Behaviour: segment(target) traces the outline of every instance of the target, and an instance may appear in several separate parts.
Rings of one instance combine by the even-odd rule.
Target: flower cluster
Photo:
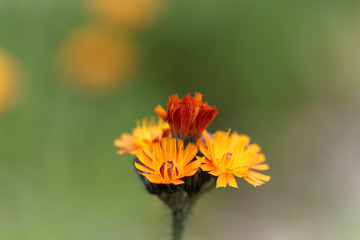
[[[270,177],[256,171],[268,170],[269,166],[265,162],[265,156],[261,153],[261,149],[256,143],[251,143],[248,136],[228,131],[217,131],[211,135],[206,129],[218,113],[218,109],[202,102],[202,94],[196,93],[194,98],[189,94],[180,100],[177,94],[170,96],[167,105],[167,111],[159,105],[153,111],[160,117],[157,123],[154,119],[144,119],[130,134],[126,133],[121,135],[114,143],[119,149],[118,154],[130,153],[136,156],[134,165],[150,192],[158,194],[166,188],[175,193],[181,187],[189,194],[194,194],[200,191],[206,183],[216,180],[216,187],[238,187],[235,177],[242,178],[255,187],[259,186],[270,180]]]

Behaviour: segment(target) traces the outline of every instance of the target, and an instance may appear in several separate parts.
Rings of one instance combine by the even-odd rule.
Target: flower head
[[[137,52],[136,47],[127,35],[118,35],[105,27],[93,26],[76,28],[67,36],[59,53],[59,69],[64,76],[70,86],[85,92],[96,94],[104,94],[109,93],[125,84],[131,77],[136,67],[137,61]]]
[[[138,120],[136,128],[133,129],[132,134],[126,133],[122,134],[119,139],[115,139],[114,144],[115,146],[121,148],[118,150],[118,154],[122,154],[126,153],[135,154],[139,151],[146,147],[149,147],[153,143],[158,141],[164,137],[166,137],[170,135],[169,125],[165,122],[163,122],[160,118],[157,123],[154,118],[149,119],[144,117],[141,124]]]
[[[19,99],[19,96],[21,92],[21,74],[19,65],[11,55],[1,49],[0,50],[0,117],[3,113],[7,112],[14,107]]]
[[[193,160],[198,151],[195,144],[189,143],[184,150],[184,143],[182,140],[174,138],[163,138],[161,141],[153,143],[150,148],[145,148],[137,153],[136,156],[141,163],[135,162],[135,166],[140,174],[146,177],[148,181],[157,184],[172,184],[177,185],[185,183],[181,178],[194,175],[202,164],[203,158],[197,157],[197,159]]]
[[[219,111],[216,107],[212,107],[207,104],[207,102],[202,102],[202,93],[195,93],[195,97],[191,97],[188,93],[184,98],[180,99],[177,94],[170,96],[167,105],[167,111],[159,105],[155,108],[154,112],[165,121],[169,123],[171,131],[175,137],[177,137],[186,141],[195,142],[215,117]]]
[[[164,1],[162,0],[88,0],[90,9],[92,10],[93,14],[97,17],[103,22],[111,26],[120,27],[139,28],[146,27],[154,22],[159,16],[161,12]]]
[[[265,175],[252,170],[258,170],[263,171],[269,169],[269,166],[265,163],[265,157],[261,152],[260,154],[261,148],[256,144],[249,144],[250,138],[245,135],[240,135],[235,132],[230,135],[230,131],[226,132],[222,131],[217,131],[212,137],[208,134],[203,134],[203,140],[200,138],[197,142],[198,150],[204,154],[206,158],[201,168],[204,171],[208,171],[210,175],[217,176],[216,187],[225,187],[228,185],[237,188],[237,183],[235,179],[235,176],[245,179],[249,183],[256,187],[270,180],[270,176]]]

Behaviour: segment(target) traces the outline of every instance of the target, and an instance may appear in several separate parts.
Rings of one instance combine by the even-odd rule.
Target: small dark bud
[[[182,187],[181,185],[168,184],[164,184],[163,187],[164,191],[165,191],[170,194],[174,193],[179,191]]]
[[[209,172],[201,171],[201,179],[202,185],[203,185],[208,182],[210,181],[213,176],[208,173]]]
[[[144,176],[140,175],[141,178],[144,183],[147,190],[150,194],[154,194],[156,195],[160,194],[163,190],[161,186],[162,185],[152,183],[147,180]]]
[[[195,174],[193,176],[187,177],[183,179],[185,183],[184,189],[190,196],[199,192],[203,184],[203,179],[202,181],[203,175],[203,171],[199,168]]]
[[[143,175],[139,174],[138,174],[140,178],[144,184],[147,190],[150,194],[156,194],[156,195],[160,194],[163,190],[164,189],[160,186],[162,185],[152,183],[147,180]],[[135,158],[135,162],[142,164],[138,159],[139,158]],[[139,171],[138,169],[137,171]]]

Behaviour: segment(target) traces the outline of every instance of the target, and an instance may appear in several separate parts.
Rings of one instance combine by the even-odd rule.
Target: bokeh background
[[[360,2],[349,0],[271,0],[82,0],[0,0],[0,240],[65,240],[170,239],[170,214],[157,198],[147,194],[133,167],[133,156],[118,156],[112,141],[122,133],[131,131],[137,119],[152,115],[156,104],[166,105],[168,95],[201,92],[210,105],[216,105],[221,111],[210,126],[209,131],[231,129],[247,134],[262,147],[270,167],[271,182],[257,189],[239,179],[239,189],[216,189],[202,198],[187,224],[185,239],[271,240],[294,239],[360,239],[360,127]]]

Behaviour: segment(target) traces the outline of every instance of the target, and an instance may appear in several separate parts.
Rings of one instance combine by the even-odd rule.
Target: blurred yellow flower
[[[194,175],[204,159],[199,157],[195,160],[194,159],[198,151],[195,144],[189,143],[184,150],[184,143],[182,140],[174,138],[164,138],[159,142],[153,143],[150,148],[145,148],[136,154],[137,157],[141,163],[135,162],[135,166],[140,174],[146,177],[148,181],[157,184],[172,184],[177,185],[185,183],[182,178]]]
[[[264,154],[260,153],[261,149],[257,144],[249,144],[250,138],[245,135],[240,135],[235,132],[230,135],[230,131],[226,132],[222,131],[217,131],[212,137],[206,132],[203,133],[203,140],[199,139],[197,142],[197,146],[200,152],[204,154],[206,158],[201,168],[203,171],[207,171],[212,175],[217,177],[216,187],[225,187],[228,185],[232,187],[238,188],[234,175],[235,176],[245,179],[249,183],[256,187],[270,180],[270,176],[265,175],[252,170],[258,170],[263,171],[269,169],[269,166],[265,163],[265,158]]]
[[[135,128],[133,129],[132,134],[126,133],[122,134],[119,139],[115,139],[114,144],[115,146],[121,148],[118,150],[118,154],[122,154],[126,153],[135,154],[142,149],[146,147],[150,147],[152,143],[160,141],[164,137],[170,136],[170,129],[168,124],[159,118],[157,124],[154,118],[144,118],[141,124],[138,120]]]
[[[4,51],[0,50],[0,113],[3,113],[11,109],[15,105],[18,98],[19,92],[19,80],[20,75],[19,70],[17,65],[9,54]]]
[[[89,0],[89,4],[92,12],[99,18],[109,24],[116,26],[123,26],[127,27],[138,28],[146,26],[152,23],[158,16],[161,10],[163,4],[163,0]]]
[[[71,33],[66,40],[60,54],[60,65],[61,69],[72,85],[83,90],[96,93],[108,92],[121,85],[129,78],[133,72],[136,62],[136,53],[135,46],[131,43],[129,39],[123,36],[118,37],[113,33],[101,28],[90,27],[88,28],[81,28]]]

